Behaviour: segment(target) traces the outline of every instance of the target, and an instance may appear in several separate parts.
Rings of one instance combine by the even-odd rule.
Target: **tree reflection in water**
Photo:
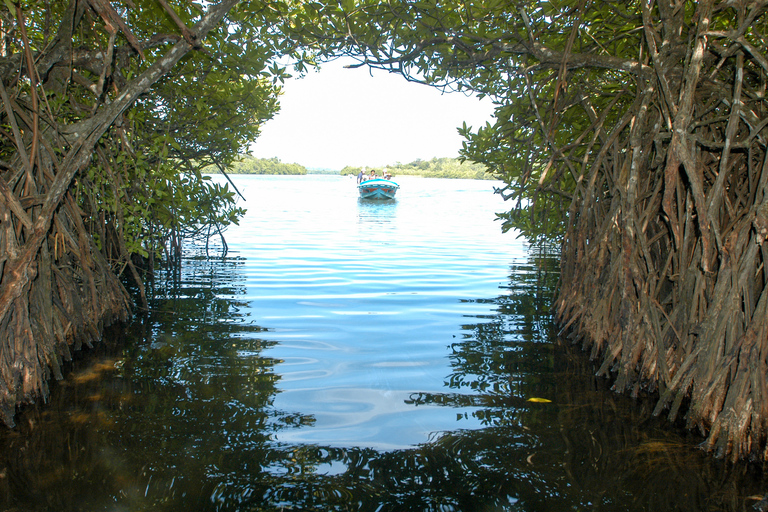
[[[273,408],[279,378],[273,369],[277,361],[261,354],[271,344],[268,327],[256,327],[248,317],[237,262],[190,261],[185,276],[155,298],[156,312],[116,335],[86,361],[74,361],[72,373],[54,391],[50,405],[27,408],[19,417],[20,428],[0,435],[0,510],[193,510],[522,511],[580,510],[621,511],[747,510],[753,502],[748,495],[766,491],[760,473],[745,465],[727,466],[694,449],[696,440],[674,433],[670,425],[650,417],[651,404],[625,399],[610,392],[578,350],[555,342],[548,314],[549,297],[557,281],[553,258],[533,257],[527,264],[512,268],[508,287],[498,297],[484,301],[496,307],[494,315],[468,318],[461,337],[450,348],[451,374],[446,376],[445,393],[414,393],[408,403],[414,407],[454,407],[481,420],[484,428],[435,433],[430,441],[411,449],[390,451],[288,444],[274,441],[275,432],[313,424],[313,417]]]

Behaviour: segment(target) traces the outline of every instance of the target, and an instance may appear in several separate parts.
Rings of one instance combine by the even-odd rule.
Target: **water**
[[[394,449],[407,448],[427,441],[432,433],[456,428],[456,410],[440,407],[415,407],[408,402],[415,393],[441,393],[450,370],[449,347],[466,333],[467,318],[481,324],[492,323],[494,306],[481,302],[491,294],[506,294],[510,260],[526,257],[523,245],[511,236],[501,236],[492,205],[501,207],[488,182],[406,179],[397,202],[363,201],[357,199],[353,180],[321,177],[305,179],[299,187],[295,179],[249,179],[242,186],[253,218],[231,233],[232,250],[247,260],[245,301],[249,303],[253,321],[270,329],[269,339],[278,343],[264,354],[280,361],[274,369],[281,376],[275,403],[278,409],[299,411],[313,418],[313,427],[277,433],[276,438],[284,442]],[[477,429],[481,424],[469,411],[460,427]]]
[[[249,211],[242,224],[226,233],[230,251],[225,259],[188,258],[180,275],[160,275],[152,314],[123,329],[111,329],[104,344],[72,363],[69,375],[53,389],[50,403],[26,408],[18,417],[18,429],[0,432],[0,510],[69,511],[207,510],[511,511],[590,510],[609,511],[748,510],[768,488],[759,467],[716,462],[696,448],[697,438],[649,415],[653,401],[624,399],[611,393],[577,349],[556,343],[546,309],[557,278],[552,258],[538,256],[512,234],[503,235],[493,213],[507,209],[488,182],[403,178],[396,202],[360,202],[352,180],[339,177],[234,177]]]

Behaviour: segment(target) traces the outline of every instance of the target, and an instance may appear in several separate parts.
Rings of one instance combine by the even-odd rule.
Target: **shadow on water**
[[[429,441],[409,449],[384,451],[275,442],[276,432],[313,425],[313,417],[274,408],[279,378],[273,368],[279,361],[262,354],[271,344],[268,326],[255,326],[242,299],[240,260],[187,260],[180,280],[172,280],[154,296],[154,313],[123,330],[113,330],[106,344],[86,358],[74,362],[66,379],[54,388],[49,405],[27,407],[20,415],[17,430],[0,432],[0,510],[202,510],[519,511],[586,510],[613,511],[670,511],[749,510],[754,502],[750,495],[766,491],[760,472],[746,465],[732,466],[714,461],[695,449],[695,440],[676,433],[664,422],[649,417],[651,404],[625,399],[609,391],[580,353],[553,341],[548,305],[557,278],[553,258],[535,257],[510,269],[510,280],[497,297],[482,300],[496,309],[493,315],[467,316],[461,334],[447,350],[451,368],[442,393],[413,393],[408,402],[411,407],[451,407],[481,420],[483,428],[435,432]]]

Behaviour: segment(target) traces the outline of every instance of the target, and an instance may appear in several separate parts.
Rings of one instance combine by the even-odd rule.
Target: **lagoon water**
[[[238,298],[249,303],[250,320],[268,329],[275,347],[263,353],[280,361],[274,368],[280,379],[274,404],[278,409],[299,412],[312,418],[313,426],[276,433],[279,441],[400,450],[426,442],[434,433],[461,428],[481,427],[471,408],[458,411],[443,407],[418,407],[411,403],[415,394],[443,394],[445,377],[451,373],[450,348],[467,336],[467,324],[491,324],[496,306],[485,302],[489,297],[514,293],[508,289],[510,265],[527,260],[525,246],[511,234],[503,235],[493,212],[505,207],[488,182],[404,179],[397,201],[363,201],[358,199],[354,180],[336,177],[311,177],[298,182],[295,178],[241,178],[249,216],[242,226],[229,232],[230,251],[246,260],[243,276],[246,292]],[[465,418],[457,423],[457,412]]]
[[[631,400],[613,394],[578,350],[556,340],[547,310],[557,281],[556,261],[502,230],[494,214],[509,209],[486,181],[403,178],[395,202],[359,201],[353,179],[336,176],[276,177],[234,176],[248,212],[241,224],[226,231],[227,257],[188,257],[179,274],[159,273],[150,312],[126,328],[109,330],[105,343],[74,362],[65,380],[53,386],[50,402],[22,410],[16,430],[0,432],[0,510],[327,511],[657,511],[750,510],[768,487],[759,468],[714,461],[695,447],[701,440],[649,415],[653,400]]]

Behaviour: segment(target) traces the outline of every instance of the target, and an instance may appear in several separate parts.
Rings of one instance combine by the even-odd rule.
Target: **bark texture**
[[[766,146],[768,135],[766,2],[662,2],[643,3],[643,63],[651,72],[636,73],[637,87],[631,105],[613,126],[604,122],[607,113],[595,112],[587,95],[570,96],[570,107],[580,109],[595,122],[583,140],[591,140],[590,157],[579,176],[570,209],[562,256],[562,287],[557,303],[557,316],[565,334],[580,342],[600,364],[599,374],[614,376],[616,390],[637,395],[643,389],[661,394],[655,411],[675,419],[683,412],[688,426],[707,436],[706,447],[721,456],[768,458],[768,386],[768,277],[765,266],[768,259],[768,175]]]
[[[130,30],[122,16],[105,0],[69,0],[61,14],[56,34],[49,34],[45,49],[33,48],[26,34],[28,15],[17,5],[0,20],[0,98],[3,102],[0,111],[0,419],[11,426],[17,405],[47,396],[47,381],[51,373],[59,379],[61,360],[69,358],[72,350],[100,339],[104,325],[129,318],[132,301],[117,276],[131,261],[119,236],[119,225],[93,221],[101,214],[76,196],[78,174],[93,165],[110,166],[98,146],[105,134],[117,151],[132,151],[122,126],[126,109],[164,75],[214,27],[238,1],[226,0],[211,6],[193,30],[197,40],[169,35],[142,42]],[[130,80],[119,72],[161,40],[177,41]],[[74,48],[73,41],[89,31],[96,34],[90,41],[100,41],[104,46]],[[33,22],[49,24],[48,17]],[[115,42],[121,39],[127,42],[123,48]]]

